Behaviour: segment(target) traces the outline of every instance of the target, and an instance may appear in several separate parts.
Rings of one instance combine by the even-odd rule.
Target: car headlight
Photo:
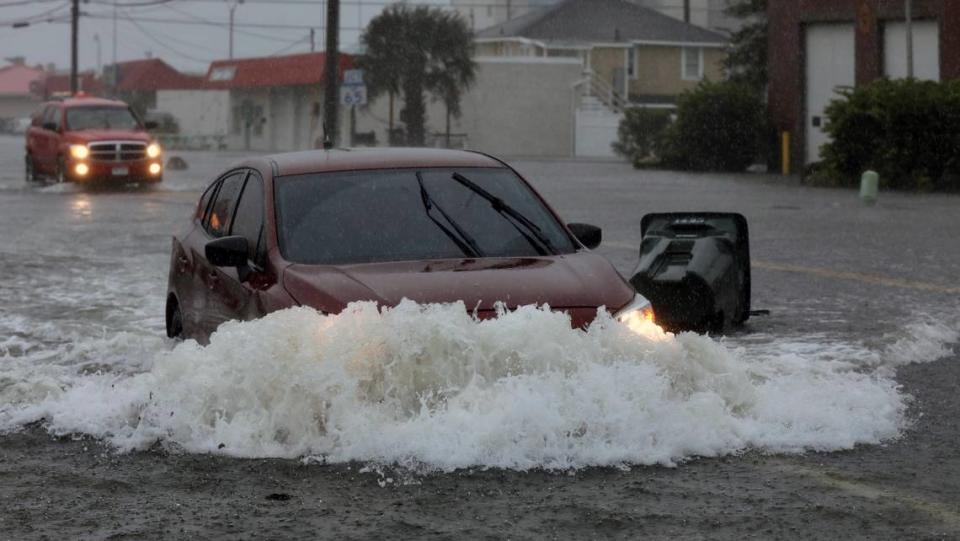
[[[614,318],[618,321],[625,324],[635,331],[645,324],[655,322],[655,317],[653,308],[651,304],[643,295],[636,294],[633,300],[614,314]]]
[[[152,143],[147,146],[146,153],[149,158],[154,158],[158,157],[161,153],[161,147],[156,143]]]
[[[90,153],[89,148],[85,145],[75,144],[70,146],[70,154],[72,158],[79,159],[86,159]]]

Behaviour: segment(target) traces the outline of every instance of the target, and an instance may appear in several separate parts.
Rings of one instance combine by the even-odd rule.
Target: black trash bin
[[[750,317],[750,265],[748,228],[746,220],[742,215],[734,213],[662,213],[645,215],[641,221],[642,241],[639,265],[630,281],[637,291],[652,302],[657,323],[669,331],[719,332],[731,324],[741,324]]]

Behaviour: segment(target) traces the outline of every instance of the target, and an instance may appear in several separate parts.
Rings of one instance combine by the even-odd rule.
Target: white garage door
[[[939,24],[935,21],[913,22],[913,39],[914,77],[918,79],[936,81],[940,80]],[[905,23],[887,23],[884,27],[884,74],[890,78],[905,78],[907,74],[906,29]]]
[[[806,33],[806,131],[806,163],[820,160],[820,146],[827,142],[828,138],[822,129],[825,121],[824,110],[831,100],[835,98],[837,89],[854,86],[855,74],[854,26],[847,24],[808,25]]]

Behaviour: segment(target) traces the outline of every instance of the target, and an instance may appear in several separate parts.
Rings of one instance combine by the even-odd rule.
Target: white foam
[[[122,450],[141,449],[158,442],[172,448],[247,457],[317,457],[328,462],[358,460],[383,464],[398,463],[415,469],[448,470],[465,467],[572,468],[598,465],[674,464],[688,457],[725,455],[753,448],[776,453],[842,449],[896,438],[908,423],[905,414],[908,399],[889,375],[869,369],[877,354],[856,347],[794,342],[731,345],[693,334],[667,335],[651,328],[639,334],[603,316],[586,331],[571,330],[566,316],[529,306],[482,323],[471,319],[462,305],[419,305],[408,302],[381,313],[372,303],[355,303],[338,316],[323,316],[309,309],[290,309],[253,322],[224,324],[206,348],[189,341],[160,353],[137,374],[109,371],[71,375],[56,372],[36,381],[41,392],[12,391],[0,384],[0,430],[43,419],[52,433],[87,433],[107,440]]]

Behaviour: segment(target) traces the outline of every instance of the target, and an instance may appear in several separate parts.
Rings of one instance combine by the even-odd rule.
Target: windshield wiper
[[[417,171],[416,175],[420,190],[422,202],[428,216],[465,254],[472,257],[482,257],[482,253],[475,240],[458,225],[431,197],[425,186],[421,173]],[[436,209],[457,233],[455,233],[441,223],[431,212],[432,209]]]
[[[492,194],[461,174],[454,171],[452,178],[489,202],[494,210],[506,217],[513,218],[508,220],[529,243],[537,250],[540,255],[553,254],[555,255],[559,253],[539,227],[525,216],[500,198]],[[528,231],[525,233],[520,225]]]

